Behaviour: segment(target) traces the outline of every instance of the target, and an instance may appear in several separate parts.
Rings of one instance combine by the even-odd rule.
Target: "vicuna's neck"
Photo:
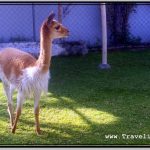
[[[44,24],[43,24],[40,30],[40,53],[39,57],[37,61],[37,65],[41,67],[42,71],[48,71],[49,67],[50,67],[51,55],[52,40],[49,33],[47,26]]]

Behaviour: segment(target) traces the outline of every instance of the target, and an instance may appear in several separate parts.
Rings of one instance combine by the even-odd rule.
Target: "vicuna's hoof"
[[[39,136],[42,135],[42,131],[40,130],[36,130],[36,134]]]

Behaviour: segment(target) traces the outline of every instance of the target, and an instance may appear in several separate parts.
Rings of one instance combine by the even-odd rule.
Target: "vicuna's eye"
[[[59,30],[60,26],[61,25],[59,25],[54,28],[57,30]]]

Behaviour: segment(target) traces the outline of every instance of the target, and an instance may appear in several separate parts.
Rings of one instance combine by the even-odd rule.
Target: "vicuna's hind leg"
[[[12,131],[12,133],[16,133],[15,132],[17,126],[17,123],[21,114],[23,102],[24,102],[24,97],[23,93],[19,91],[17,97],[17,103],[16,114],[13,126]]]
[[[40,93],[36,92],[38,93],[34,93],[34,108],[35,122],[35,126],[37,135],[40,135],[41,133],[39,121],[39,103],[41,92]]]
[[[8,111],[10,118],[10,124],[12,129],[14,119],[14,115],[13,112],[14,114],[13,109],[13,101],[12,96],[14,89],[12,88],[11,87],[8,83],[4,82],[3,81],[3,85],[5,93],[7,98],[8,106]]]

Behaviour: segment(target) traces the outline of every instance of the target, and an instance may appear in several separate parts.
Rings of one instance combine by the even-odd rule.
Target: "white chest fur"
[[[41,71],[39,67],[30,67],[23,70],[23,75],[21,76],[21,80],[19,81],[21,81],[19,85],[19,90],[23,90],[22,91],[27,97],[32,96],[32,94],[40,93],[42,92],[47,93],[48,89],[49,72],[43,73]]]
[[[18,78],[13,74],[12,73],[9,79],[7,79],[4,73],[2,68],[0,66],[0,77],[3,83],[4,83],[11,86],[9,87],[19,90],[21,90],[21,93],[22,91],[25,97],[32,97],[34,93],[35,94],[39,94],[43,92],[46,93],[47,93],[48,89],[48,82],[50,77],[49,72],[43,73],[41,71],[39,67],[30,67],[23,70],[23,74]]]

